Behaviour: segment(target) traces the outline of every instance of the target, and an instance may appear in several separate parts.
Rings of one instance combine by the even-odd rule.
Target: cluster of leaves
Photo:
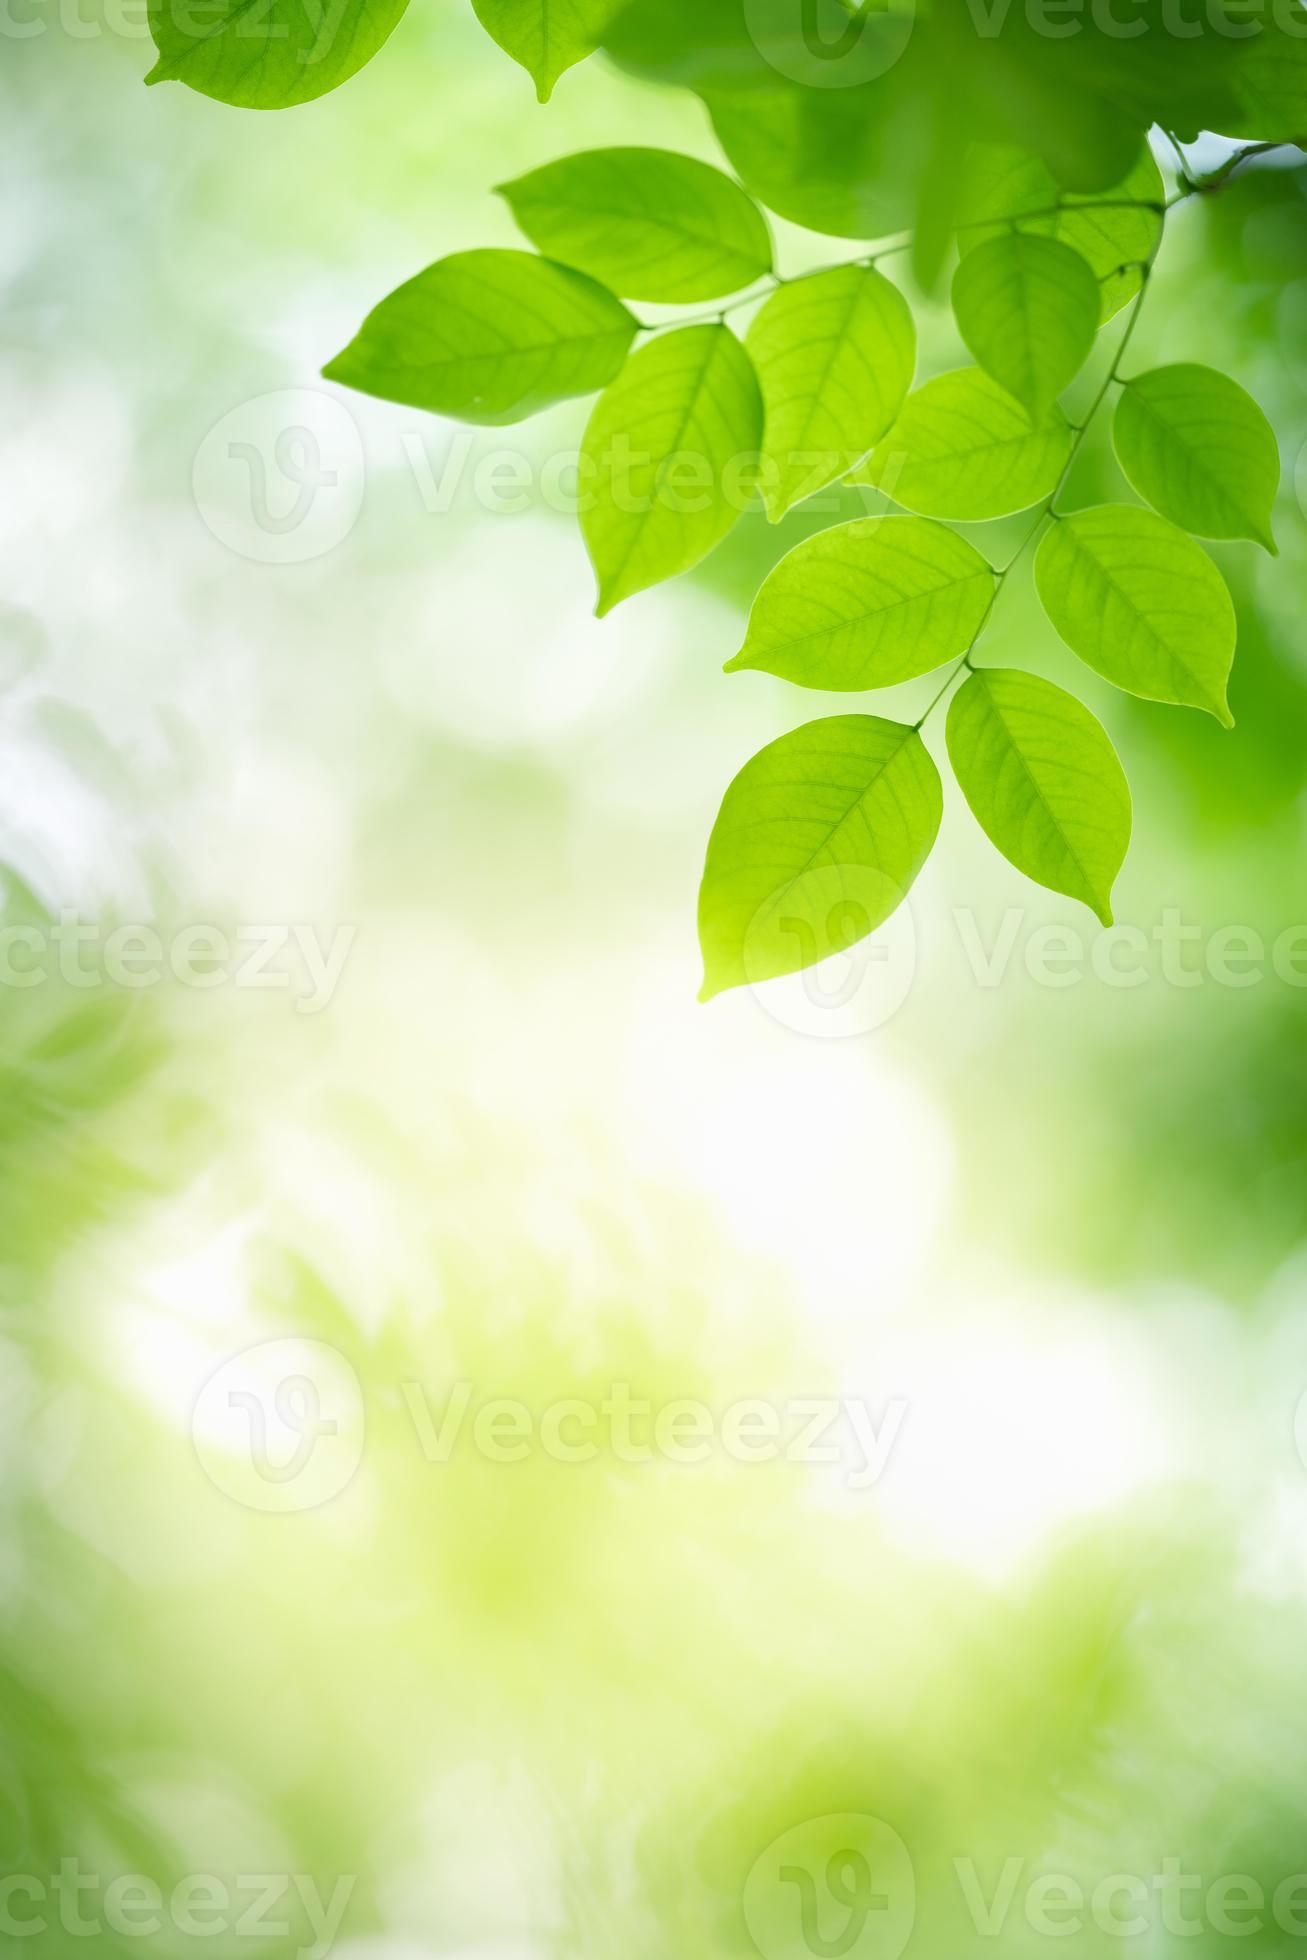
[[[325,373],[355,389],[474,422],[500,424],[570,396],[602,389],[581,443],[582,530],[598,576],[600,612],[696,564],[722,539],[757,490],[771,520],[840,478],[878,487],[902,509],[820,530],[781,559],[759,590],[733,670],[758,669],[820,692],[871,692],[952,666],[947,754],[970,807],[1001,853],[1038,882],[1087,903],[1104,922],[1131,833],[1130,791],[1106,732],[1071,694],[1032,674],[977,665],[974,657],[1006,575],[946,521],[993,520],[1038,507],[1037,589],[1053,626],[1088,666],[1135,696],[1204,708],[1229,726],[1226,687],[1235,650],[1235,611],[1217,568],[1190,536],[1252,539],[1274,551],[1269,518],[1280,475],[1276,441],[1261,411],[1232,379],[1188,363],[1126,378],[1115,359],[1107,380],[1121,385],[1113,432],[1123,472],[1152,509],[1124,502],[1065,514],[1056,507],[1081,438],[1057,403],[1088,359],[1105,318],[1142,299],[1163,224],[1163,184],[1149,156],[1107,197],[1055,201],[1022,154],[996,148],[974,155],[952,298],[959,332],[976,363],[914,387],[917,331],[906,299],[872,257],[786,280],[776,274],[764,213],[739,185],[704,163],[652,149],[620,149],[569,156],[502,188],[519,227],[540,252],[467,251],[438,263],[383,301]],[[814,721],[768,746],[731,783],[710,841],[700,907],[706,995],[806,967],[871,931],[899,904],[933,846],[943,807],[939,774],[915,725],[855,713]],[[768,289],[741,340],[725,319],[644,329],[624,301],[720,301],[763,280]]]
[[[684,155],[633,147],[570,155],[501,188],[532,251],[468,250],[434,264],[381,302],[325,375],[369,394],[479,424],[503,425],[570,398],[599,393],[579,453],[582,529],[598,578],[600,613],[701,562],[756,497],[772,521],[832,482],[867,484],[900,509],[822,530],[780,560],[759,591],[733,670],[759,669],[820,692],[868,692],[949,668],[936,697],[915,724],[855,713],[811,722],[762,750],[730,784],[710,840],[700,902],[705,996],[806,967],[871,931],[898,906],[934,845],[943,794],[921,727],[952,687],[945,746],[965,799],[991,840],[1020,871],[1111,921],[1111,891],[1130,839],[1131,795],[1106,731],[1078,700],[1042,678],[975,660],[1003,584],[1036,537],[1035,586],[1052,626],[1086,665],[1134,696],[1205,709],[1227,726],[1235,611],[1218,569],[1193,539],[1249,539],[1274,552],[1270,522],[1280,463],[1270,424],[1235,380],[1188,362],[1129,376],[1122,367],[1170,207],[1143,129],[1164,114],[1169,132],[1214,125],[1271,147],[1307,126],[1307,13],[1293,0],[1245,34],[1248,0],[1206,0],[1196,22],[1128,41],[1035,36],[1017,12],[985,41],[958,39],[960,12],[891,4],[873,10],[884,31],[899,35],[889,72],[837,91],[786,79],[791,47],[767,44],[780,0],[727,0],[706,27],[676,0],[656,15],[642,0],[476,0],[480,19],[547,93],[559,74],[604,39],[629,66],[698,88],[742,182]],[[880,262],[904,250],[927,281],[954,255],[955,325],[974,362],[914,388],[918,337],[909,304]],[[814,228],[868,239],[886,214],[916,219],[910,239],[797,278],[778,274],[764,205]],[[236,72],[237,42],[227,30],[170,53],[170,14],[156,23],[161,68],[231,100],[272,101],[282,55]],[[1065,511],[1059,506],[1086,430],[1115,385],[1114,449],[1141,502]],[[943,50],[949,133],[925,156],[905,139],[909,170],[875,168],[896,105],[937,103],[940,75],[920,64]],[[1101,328],[1129,305],[1131,316],[1088,414],[1073,426],[1059,402],[1092,355]],[[1020,552],[998,567],[950,525],[1037,513]],[[717,304],[677,325],[643,323],[628,303]],[[383,39],[391,13],[371,0],[355,53]],[[939,195],[935,165],[964,139],[965,163]],[[1202,182],[1182,174],[1173,203],[1224,183],[1233,166]],[[1009,140],[1015,106],[1029,126],[1021,146]],[[742,338],[727,317],[757,304]]]

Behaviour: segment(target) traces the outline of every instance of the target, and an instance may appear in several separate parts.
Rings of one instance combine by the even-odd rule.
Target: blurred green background
[[[577,525],[552,493],[585,408],[479,433],[331,389],[315,376],[379,295],[448,250],[515,241],[492,185],[573,148],[637,140],[718,157],[701,105],[592,60],[544,108],[463,7],[412,8],[383,55],[342,91],[281,117],[237,113],[172,86],[144,93],[145,34],[68,3],[4,38],[0,244],[0,837],[7,926],[79,920],[348,936],[340,982],[312,1012],[293,943],[283,986],[0,985],[3,1481],[2,1871],[47,1881],[71,1858],[104,1889],[115,1874],[280,1883],[277,1909],[196,1931],[96,1929],[110,1950],[324,1952],[292,1878],[326,1900],[349,1879],[333,1949],[359,1960],[802,1954],[745,1883],[769,1845],[812,1818],[881,1818],[907,1846],[917,1889],[910,1953],[946,1959],[983,1944],[954,1861],[972,1861],[985,1897],[1022,1861],[1003,1950],[1045,1950],[1022,1904],[1033,1874],[1155,1876],[1165,1861],[1274,1888],[1305,1869],[1307,1478],[1294,1433],[1307,1373],[1307,956],[1277,975],[1269,949],[1304,924],[1306,528],[1295,485],[1307,420],[1307,210],[1301,174],[1263,167],[1173,217],[1137,355],[1223,366],[1263,402],[1281,437],[1280,559],[1219,547],[1241,616],[1232,731],[1077,680],[1124,755],[1137,810],[1117,920],[1148,935],[1140,985],[1095,976],[1093,923],[998,860],[957,797],[908,911],[841,995],[797,982],[695,1005],[694,887],[723,786],[761,742],[825,708],[760,675],[722,676],[761,572],[831,509],[745,521],[701,572],[598,621]],[[844,1398],[902,1416],[883,1475],[859,1490],[844,1464],[496,1461],[468,1447],[431,1462],[413,1423],[414,1383],[438,1413],[459,1381],[535,1409],[623,1384],[651,1403]],[[263,1509],[240,1474],[241,1427],[203,1414],[232,1357],[272,1341],[332,1403],[345,1486]],[[1005,600],[994,651],[1055,677],[1071,670],[1023,582]],[[1207,956],[1227,927],[1260,934],[1268,955],[1247,986],[1212,977]],[[1064,1949],[1196,1950],[1152,1912],[1144,1934],[1072,1929]],[[930,370],[962,358],[943,307],[917,294]],[[1085,958],[1056,986],[1039,964],[1045,928],[1069,927]],[[1077,469],[1085,501],[1118,481],[1101,429]],[[787,270],[844,254],[779,223]],[[30,1953],[85,1945],[49,1902]],[[1292,1951],[1298,1937],[1266,1914],[1245,1948]],[[1162,959],[1167,916],[1186,928],[1183,975]],[[897,1960],[892,1928],[849,1950]],[[39,1910],[21,1889],[1,1895],[16,1923]],[[311,519],[277,529],[308,484]]]

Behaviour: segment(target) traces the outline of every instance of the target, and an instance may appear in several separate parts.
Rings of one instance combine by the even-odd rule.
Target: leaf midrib
[[[1222,479],[1208,469],[1199,451],[1191,447],[1177,432],[1175,425],[1167,421],[1146,395],[1138,391],[1132,383],[1126,383],[1129,397],[1139,409],[1174,440],[1183,447],[1187,456],[1192,457],[1197,472],[1216,494],[1228,511],[1233,512],[1240,524],[1246,524],[1248,520],[1225,488]]]
[[[984,578],[987,568],[979,567],[975,570],[947,580],[936,586],[892,600],[881,606],[868,608],[828,625],[785,640],[762,650],[773,656],[806,645],[815,640],[828,637],[847,628],[855,627],[900,608],[933,600],[950,591],[968,585],[973,579]],[[950,656],[943,654],[940,661]]]
[[[723,327],[710,330],[713,335],[672,441],[666,448],[663,460],[677,453],[687,429],[692,423],[700,398],[705,390],[705,379],[723,343],[717,335],[730,333]],[[625,551],[614,567],[606,588],[613,592],[620,585],[622,577],[648,522],[655,512],[652,502],[649,509],[636,514],[636,523],[632,526]]]
[[[1027,759],[1014,736],[1006,716],[994,695],[992,685],[986,677],[985,670],[981,669],[974,676],[975,682],[983,682],[983,698],[1002,729],[1011,751],[1015,755],[1036,798],[1070,855],[1086,891],[1091,894],[1093,909],[1098,912],[1109,909],[1107,903],[1100,900],[1094,884],[1077,849],[1061,825]]]
[[[823,841],[789,877],[768,902],[762,915],[769,919],[795,886],[812,868],[837,837],[870,792],[897,760],[918,733],[916,729],[904,724],[896,724],[901,730],[901,738],[868,779],[861,785],[853,799],[835,824],[831,827]]]

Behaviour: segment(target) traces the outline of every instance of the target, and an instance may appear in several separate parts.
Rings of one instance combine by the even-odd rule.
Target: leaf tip
[[[724,663],[722,671],[728,673],[746,670],[750,664],[747,655],[748,650],[746,646]]]
[[[163,56],[160,55],[154,66],[147,73],[143,79],[145,86],[153,86],[169,78],[167,73]]]

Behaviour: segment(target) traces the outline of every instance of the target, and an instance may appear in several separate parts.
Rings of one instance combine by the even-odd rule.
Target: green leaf
[[[1200,707],[1232,727],[1226,692],[1236,644],[1236,623],[1232,600],[1221,576],[1206,554],[1169,521],[1139,507],[1114,505],[1082,510],[1056,523],[1043,540],[1036,559],[1036,580],[1040,598],[1057,631],[1078,656],[1116,685],[1142,698]]]
[[[1141,266],[1152,258],[1161,235],[1164,188],[1158,165],[1145,145],[1136,164],[1120,183],[1099,193],[1081,196],[1063,190],[1042,159],[1011,145],[975,144],[969,152],[958,243],[964,255],[1005,232],[1012,221],[1024,235],[1056,237],[1086,260],[1100,283],[1100,324],[1108,320],[1137,293],[1142,281]]]
[[[973,673],[951,702],[945,731],[950,760],[969,806],[992,842],[1014,866],[1041,885],[1087,903],[1105,925],[1112,924],[1111,889],[1129,848],[1132,814],[1129,787],[1113,746],[1098,720],[1075,698],[1047,681],[1019,671],[987,668]]]
[[[472,0],[477,18],[496,43],[533,77],[540,103],[548,100],[558,79],[565,71],[592,53],[622,9],[626,0]]]
[[[320,97],[349,79],[377,53],[402,17],[408,0],[340,0],[332,6],[308,6],[297,0],[165,0],[149,0],[148,21],[159,59],[145,78],[148,84],[177,79],[203,95],[237,107],[270,110],[300,105]]]
[[[979,368],[969,368],[938,376],[910,395],[893,427],[850,481],[874,485],[903,506],[922,515],[977,522],[1008,515],[1037,504],[1053,492],[1071,455],[1072,431],[1066,419],[1056,407],[1035,426],[1013,398]]]
[[[772,246],[766,220],[746,192],[720,171],[691,158],[656,149],[616,148],[581,153],[558,161],[499,187],[523,233],[544,253],[593,276],[630,299],[687,303],[733,293],[772,270]]]
[[[973,545],[951,530],[912,515],[862,519],[821,532],[796,546],[770,573],[754,602],[744,647],[726,670],[759,669],[808,687],[839,691],[879,688],[915,677],[968,650],[988,615],[995,591],[994,571]]]
[[[1113,440],[1122,468],[1135,489],[1163,514],[1193,533],[1216,539],[1250,538],[1275,555],[1277,550],[1271,528],[1271,511],[1279,485],[1280,459],[1274,431],[1258,406],[1235,381],[1209,367],[1179,363],[1138,376],[1126,384],[1114,417]]]
[[[953,305],[961,337],[982,367],[1026,408],[1033,423],[1043,419],[1062,391],[1079,371],[1092,348],[1099,322],[1100,294],[1098,282],[1085,259],[1058,240],[1010,231],[985,243],[960,261],[953,287]]]
[[[1307,141],[1307,13],[1297,0],[1287,0],[1287,4],[1267,8],[1256,34],[1239,38],[1229,74],[1237,105],[1237,114],[1220,122],[1221,134],[1302,145]]]
[[[749,41],[754,60],[760,62],[766,79],[750,87],[742,79],[724,88],[701,88],[716,136],[730,164],[748,190],[773,213],[811,230],[845,238],[874,239],[912,226],[917,212],[910,163],[904,156],[903,128],[920,98],[897,101],[897,116],[886,114],[883,85],[816,88],[784,78]],[[818,0],[815,8],[833,21],[841,12],[845,28],[850,18],[837,0]],[[697,10],[712,25],[730,18],[732,10],[712,3]],[[780,11],[788,17],[791,32],[808,24],[791,0]]]
[[[582,532],[599,580],[599,616],[632,594],[693,567],[735,524],[754,488],[763,407],[756,377],[744,347],[724,325],[683,328],[657,338],[635,355],[595,406],[583,440],[582,459],[587,496],[581,514]]]
[[[699,904],[699,931],[706,972],[700,998],[706,1000],[723,990],[799,971],[865,937],[898,907],[929,854],[938,830],[943,803],[939,775],[916,729],[878,718],[851,714],[812,722],[770,744],[750,761],[729,786],[710,838]]]
[[[745,339],[758,373],[765,407],[762,491],[769,519],[777,522],[792,505],[844,475],[891,426],[911,385],[916,361],[916,333],[911,313],[899,289],[874,269],[849,265],[802,278],[780,288],[759,310]]]
[[[441,260],[393,292],[368,316],[355,340],[323,370],[325,376],[369,394],[486,426],[518,421],[553,403],[600,389],[619,372],[639,323],[608,290],[578,272],[524,252],[476,249]]]

